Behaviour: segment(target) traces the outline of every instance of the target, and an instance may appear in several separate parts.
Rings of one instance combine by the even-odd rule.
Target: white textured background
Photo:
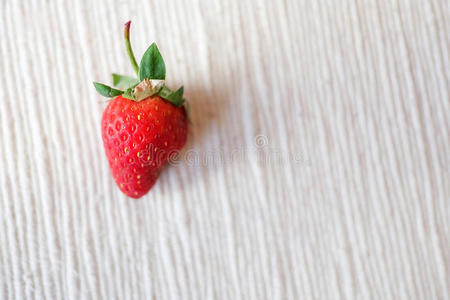
[[[0,0],[0,254],[0,298],[83,299],[450,299],[450,0],[388,0],[184,1],[26,1]],[[132,74],[123,43],[123,23],[133,19],[131,37],[138,58],[152,41],[156,41],[166,61],[169,82],[173,87],[183,83],[192,108],[194,122],[181,162],[166,169],[151,192],[139,202],[124,198],[114,183],[104,156],[100,133],[100,119],[105,103],[92,87],[92,80],[110,83],[110,72]],[[222,160],[201,162],[210,153],[222,153]]]

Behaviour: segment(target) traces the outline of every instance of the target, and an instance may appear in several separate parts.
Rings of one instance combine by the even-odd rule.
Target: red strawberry
[[[125,26],[125,41],[130,59],[139,79],[113,74],[113,81],[116,86],[125,86],[125,92],[99,83],[93,83],[98,92],[107,97],[116,97],[107,105],[102,117],[102,136],[106,154],[114,179],[123,193],[130,197],[139,198],[148,192],[154,184],[160,173],[161,169],[171,156],[183,147],[186,142],[187,137],[188,119],[184,105],[183,86],[174,92],[164,85],[165,73],[165,66],[157,47],[153,43],[146,51],[138,67],[129,42],[129,31],[130,21]]]
[[[124,194],[134,198],[138,198],[144,195],[154,184],[159,175],[161,168],[171,155],[183,147],[187,138],[187,117],[184,107],[177,107],[157,95],[138,102],[119,96],[108,104],[103,114],[102,121],[102,134],[106,155],[109,162],[114,179]]]

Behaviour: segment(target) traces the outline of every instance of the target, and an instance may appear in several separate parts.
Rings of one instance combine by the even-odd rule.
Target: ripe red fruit
[[[160,173],[162,166],[167,162],[168,158],[182,148],[186,142],[187,136],[188,120],[184,107],[177,107],[158,96],[153,96],[138,102],[118,96],[108,104],[103,114],[102,121],[102,136],[106,154],[113,176],[123,193],[136,199],[146,194],[154,184]]]
[[[150,45],[144,54],[138,67],[131,47],[129,37],[130,22],[126,22],[124,33],[126,48],[137,78],[115,74],[113,74],[113,85],[124,90],[112,88],[106,85],[94,82],[95,89],[103,96],[113,98],[104,111],[101,124],[102,136],[106,154],[113,176],[121,191],[130,197],[139,198],[150,190],[159,176],[161,169],[171,156],[183,147],[187,140],[188,121],[187,110],[189,106],[183,95],[184,90],[183,86],[174,91],[165,85],[165,64],[156,44]]]

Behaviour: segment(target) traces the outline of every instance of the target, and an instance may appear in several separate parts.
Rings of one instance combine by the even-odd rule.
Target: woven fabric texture
[[[330,0],[318,1],[306,0],[264,1],[240,0],[150,1],[0,0],[0,235],[0,299],[450,299],[450,0]],[[156,42],[166,62],[168,86],[184,86],[193,111],[188,142],[178,159],[165,169],[153,189],[139,201],[126,198],[114,184],[103,150],[99,121],[107,100],[95,92],[92,81],[111,83],[111,72],[132,75],[123,40],[123,24],[131,19],[131,41],[138,58],[150,43]]]

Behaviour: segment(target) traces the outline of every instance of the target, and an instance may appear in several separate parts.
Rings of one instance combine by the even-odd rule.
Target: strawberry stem
[[[125,23],[124,34],[125,42],[127,53],[129,57],[131,63],[137,75],[139,74],[139,67],[136,61],[131,45],[129,37],[130,27],[131,21],[127,21],[129,22]]]

